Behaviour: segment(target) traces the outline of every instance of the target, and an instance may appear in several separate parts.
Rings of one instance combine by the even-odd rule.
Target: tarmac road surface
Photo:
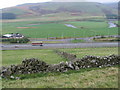
[[[2,47],[0,49],[3,50],[11,50],[26,49],[50,49],[65,48],[83,48],[94,47],[92,48],[99,47],[118,47],[118,42],[98,42],[100,43],[96,42],[98,43],[71,43],[57,44],[43,44],[43,46],[33,46],[30,44],[6,44],[0,45]]]

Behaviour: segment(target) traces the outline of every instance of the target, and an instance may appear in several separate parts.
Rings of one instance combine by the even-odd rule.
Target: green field
[[[114,47],[108,48],[110,47],[106,47],[102,48],[82,48],[78,49],[80,48],[70,49],[61,49],[59,50],[63,51],[73,54],[77,55],[78,58],[81,58],[86,55],[100,56],[107,56],[111,54],[115,54],[118,55],[118,47]]]
[[[72,88],[117,88],[118,86],[118,67],[114,66],[116,67],[112,67],[102,68],[101,69],[97,68],[85,69],[81,69],[77,71],[69,71],[65,73],[43,73],[39,74],[23,75],[19,75],[24,79],[20,80],[7,80],[3,79],[2,82],[2,86],[5,88],[69,88],[67,87]],[[6,50],[2,51],[3,55],[3,63],[2,61],[3,66],[7,66],[13,64],[20,64],[24,57],[25,58],[37,58],[46,62],[50,64],[53,64],[58,63],[62,61],[66,61],[65,59],[59,56],[51,49],[47,49],[41,50],[42,49],[38,50]],[[86,55],[104,56],[112,54],[118,54],[118,49],[117,47],[113,47],[109,48],[106,47],[102,48],[85,48],[67,49],[60,49],[58,50],[69,52],[69,53],[76,54],[78,58],[81,58]]]
[[[23,59],[28,58],[37,58],[41,60],[43,60],[48,63],[51,64],[60,63],[58,62],[65,61],[64,59],[63,59],[55,53],[54,52],[53,50],[49,50],[45,49],[47,50],[6,50],[2,52],[3,56],[2,61],[4,62],[2,64],[6,66],[6,65],[17,64],[21,63]]]
[[[25,21],[21,22],[13,22],[7,23],[9,22],[5,23],[5,21],[2,26],[3,27],[2,30],[2,34],[11,33],[20,33],[28,37],[33,38],[40,38],[57,37],[61,38],[64,37],[88,37],[98,35],[117,35],[118,33],[118,28],[108,28],[108,25],[106,21],[101,22],[100,20],[100,22],[92,21],[71,21],[67,22],[59,21],[52,21],[52,23],[49,21],[45,22],[33,21],[28,21],[24,22]],[[70,24],[76,27],[78,28],[76,28],[68,27],[63,24]],[[22,27],[29,27],[27,28],[20,28]],[[35,25],[29,25],[31,24],[37,24]]]
[[[18,64],[21,63],[22,60],[26,58],[37,58],[46,62],[50,64],[54,64],[58,63],[62,61],[66,61],[66,60],[62,58],[53,51],[55,50],[49,49],[42,49],[38,50],[3,50],[2,53],[2,57],[3,61],[2,59],[3,63],[2,61],[3,66],[14,64]],[[106,47],[104,48],[79,48],[73,49],[75,48],[71,49],[73,48],[67,49],[61,49],[59,50],[67,52],[69,53],[76,54],[78,58],[81,58],[86,55],[89,55],[102,56],[113,54],[117,54],[118,56],[118,49],[117,47],[113,47],[109,48],[110,47]]]
[[[76,40],[71,40],[71,43],[83,43],[87,41],[80,39],[74,39]]]

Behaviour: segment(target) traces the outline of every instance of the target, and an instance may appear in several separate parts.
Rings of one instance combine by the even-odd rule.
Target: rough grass
[[[78,71],[71,71],[64,73],[52,73],[40,74],[26,75],[20,76],[24,79],[20,80],[3,80],[3,84],[2,82],[3,88],[118,88],[118,68],[116,67],[108,67],[110,68],[94,69],[96,68],[88,69],[82,69]]]

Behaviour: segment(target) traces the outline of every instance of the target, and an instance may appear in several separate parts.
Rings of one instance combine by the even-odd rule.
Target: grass
[[[93,40],[100,42],[98,41],[107,41],[111,42],[115,41],[119,41],[119,38],[109,37],[105,38],[97,38]]]
[[[64,41],[42,41],[42,43],[47,44],[60,43],[64,43]],[[28,42],[31,43],[39,43],[41,41],[35,41],[33,42]]]
[[[66,43],[63,41],[42,41],[42,43],[47,44],[52,44],[56,43],[57,44],[62,43]],[[29,41],[28,44],[35,43],[40,43],[40,41],[33,41],[35,42]],[[0,42],[1,45],[1,43],[4,44],[13,44],[9,42]],[[26,44],[24,43],[18,43],[21,44]]]
[[[17,64],[21,63],[21,61],[25,58],[37,58],[41,60],[43,60],[48,63],[51,64],[53,64],[58,63],[62,61],[66,61],[66,60],[62,58],[58,55],[51,49],[41,49],[39,50],[3,50],[2,53],[2,65],[4,66],[13,64]],[[69,53],[76,54],[78,58],[81,58],[86,55],[89,55],[102,56],[113,54],[119,55],[118,54],[118,49],[117,47],[113,47],[109,48],[107,47],[101,48],[102,47],[98,48],[75,48],[65,49],[61,49],[59,50],[67,52]]]
[[[40,74],[26,75],[20,76],[24,79],[20,80],[3,80],[3,88],[118,88],[118,75],[117,77],[118,72],[118,68],[116,67],[108,67],[110,68],[94,69],[96,68],[88,69],[82,69],[78,71],[71,71],[64,73],[54,73]]]
[[[47,50],[8,50],[2,51],[2,58],[3,56],[2,60],[2,64],[3,66],[7,66],[13,64],[20,64],[23,59],[28,58],[37,58],[41,60],[43,60],[48,63],[51,64],[53,64],[58,63],[62,61],[66,61],[66,60],[62,58],[55,53],[53,52],[55,51],[48,49],[50,50],[45,49]]]
[[[70,42],[75,43],[85,42],[85,40],[79,39],[75,39],[77,40],[73,40]]]
[[[82,58],[83,56],[88,55],[101,56],[107,56],[113,54],[119,55],[118,54],[118,47],[106,47],[102,48],[101,47],[97,48],[77,48],[71,49],[73,48],[67,49],[61,49],[59,50],[63,51],[73,54],[77,55],[78,58]]]
[[[19,80],[7,80],[3,79],[2,82],[2,87],[5,88],[118,88],[118,68],[116,65],[115,67],[99,68],[81,69],[77,71],[70,71],[63,73],[42,73],[26,75],[18,75],[23,79]],[[51,49],[41,49],[39,50],[6,50],[2,51],[3,55],[2,54],[3,59],[3,63],[2,61],[3,66],[8,66],[12,64],[20,64],[22,59],[25,58],[29,58],[33,57],[41,59],[50,64],[53,64],[58,63],[62,61],[66,61],[65,59],[59,56]],[[116,47],[105,47],[103,48],[83,48],[65,49],[60,49],[61,51],[65,51],[74,54],[76,54],[78,58],[82,58],[83,56],[88,55],[103,56],[113,54],[118,54],[118,48]]]
[[[117,35],[118,33],[118,28],[108,28],[108,24],[106,22],[86,21],[70,21],[65,22],[53,21],[53,23],[51,23],[47,21],[43,22],[39,21],[28,21],[24,22],[24,21],[22,22],[13,22],[7,23],[9,22],[5,23],[5,21],[2,26],[3,27],[2,32],[2,34],[11,33],[20,33],[28,37],[35,38],[40,38],[57,37],[89,37],[97,35]],[[71,24],[77,27],[78,28],[73,28],[65,26],[64,24]],[[28,29],[20,28],[16,28],[19,27],[37,27],[35,28],[26,28]],[[31,25],[31,26],[28,24],[32,24],[30,23],[35,24],[39,24],[37,25]]]

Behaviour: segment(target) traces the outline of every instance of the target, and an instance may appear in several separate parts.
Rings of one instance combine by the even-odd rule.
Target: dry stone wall
[[[76,55],[74,55],[64,52],[56,51],[58,54],[67,59],[69,60],[66,62],[61,62],[58,64],[48,64],[45,62],[34,58],[28,59],[23,60],[21,64],[17,65],[12,65],[8,67],[1,67],[0,74],[2,78],[9,78],[16,79],[20,79],[20,77],[13,77],[14,75],[27,74],[37,73],[50,72],[67,72],[69,70],[78,70],[84,68],[89,68],[96,67],[100,68],[105,67],[116,65],[119,65],[120,61],[120,56],[118,55],[113,55],[101,57],[100,56],[96,57],[98,56],[86,56],[81,59],[77,58],[76,59]]]
[[[48,69],[49,65],[43,61],[37,60],[39,59],[32,58],[31,59],[27,59],[23,60],[21,64],[17,65],[12,65],[8,67],[3,67],[1,68],[1,72],[0,73],[1,77],[5,78],[9,77],[8,78],[11,76],[17,74],[15,75],[24,74],[30,74],[35,73],[46,72]]]
[[[76,55],[65,52],[62,52],[58,50],[55,50],[56,53],[61,56],[65,58],[70,61],[76,59],[78,57]]]

